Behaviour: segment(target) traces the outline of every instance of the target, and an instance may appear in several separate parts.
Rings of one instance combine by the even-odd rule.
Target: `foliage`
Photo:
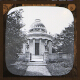
[[[56,50],[59,52],[73,53],[74,49],[74,22],[71,23],[73,24],[68,25],[70,26],[64,29],[66,30],[63,30],[61,34],[57,34],[57,35],[54,40],[53,42],[55,42],[53,44],[55,48],[56,46]]]
[[[5,46],[6,52],[5,50],[6,54],[6,59],[16,59],[17,55],[16,53],[20,52],[21,50],[22,41],[25,39],[23,38],[22,37],[20,34],[21,33],[20,28],[22,28],[24,25],[22,21],[22,17],[23,19],[22,14],[23,10],[21,9],[18,10],[14,11],[7,15],[6,26],[6,31],[5,42],[6,48]]]

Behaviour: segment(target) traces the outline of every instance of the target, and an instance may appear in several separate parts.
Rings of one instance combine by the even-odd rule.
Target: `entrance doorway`
[[[39,43],[35,43],[35,53],[36,54],[32,55],[31,62],[43,62],[43,57],[44,56],[40,55],[39,50]]]
[[[35,55],[39,55],[39,43],[35,43]]]

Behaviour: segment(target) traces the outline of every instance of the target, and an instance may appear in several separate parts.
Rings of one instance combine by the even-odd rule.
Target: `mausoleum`
[[[40,19],[36,19],[34,23],[31,25],[27,35],[27,42],[23,44],[23,50],[24,48],[23,52],[24,54],[28,54],[29,53],[31,57],[30,61],[31,60],[32,61],[36,60],[43,61],[44,58],[43,58],[45,54],[52,54],[52,45],[53,37],[49,34],[47,34],[47,31],[45,25],[42,23],[41,23]]]

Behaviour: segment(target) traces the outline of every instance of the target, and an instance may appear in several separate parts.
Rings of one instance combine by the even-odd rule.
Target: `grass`
[[[28,66],[27,65],[26,66],[27,62],[17,61],[8,61],[7,66],[8,71],[12,74],[15,75],[23,76],[25,73]]]
[[[50,61],[48,62],[46,68],[47,66],[47,68],[53,77],[54,76],[59,76],[68,74],[71,70],[73,66],[73,64],[70,58],[70,61],[69,59],[67,60],[61,59],[63,60],[56,60],[52,62],[53,61]]]

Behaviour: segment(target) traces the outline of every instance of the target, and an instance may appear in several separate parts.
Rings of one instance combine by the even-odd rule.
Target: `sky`
[[[24,24],[26,25],[22,28],[20,29],[23,31],[29,32],[28,31],[30,27],[35,21],[35,19],[39,19],[42,21],[40,22],[44,24],[46,28],[48,33],[50,32],[50,33],[54,35],[55,34],[60,34],[63,29],[64,31],[65,27],[68,27],[70,23],[71,24],[74,20],[74,18],[72,12],[66,8],[62,7],[48,6],[31,6],[33,7],[29,6],[24,6],[20,7],[16,7],[11,9],[8,13],[9,14],[14,11],[16,10],[23,9],[24,12],[22,13],[23,19],[22,19]]]

